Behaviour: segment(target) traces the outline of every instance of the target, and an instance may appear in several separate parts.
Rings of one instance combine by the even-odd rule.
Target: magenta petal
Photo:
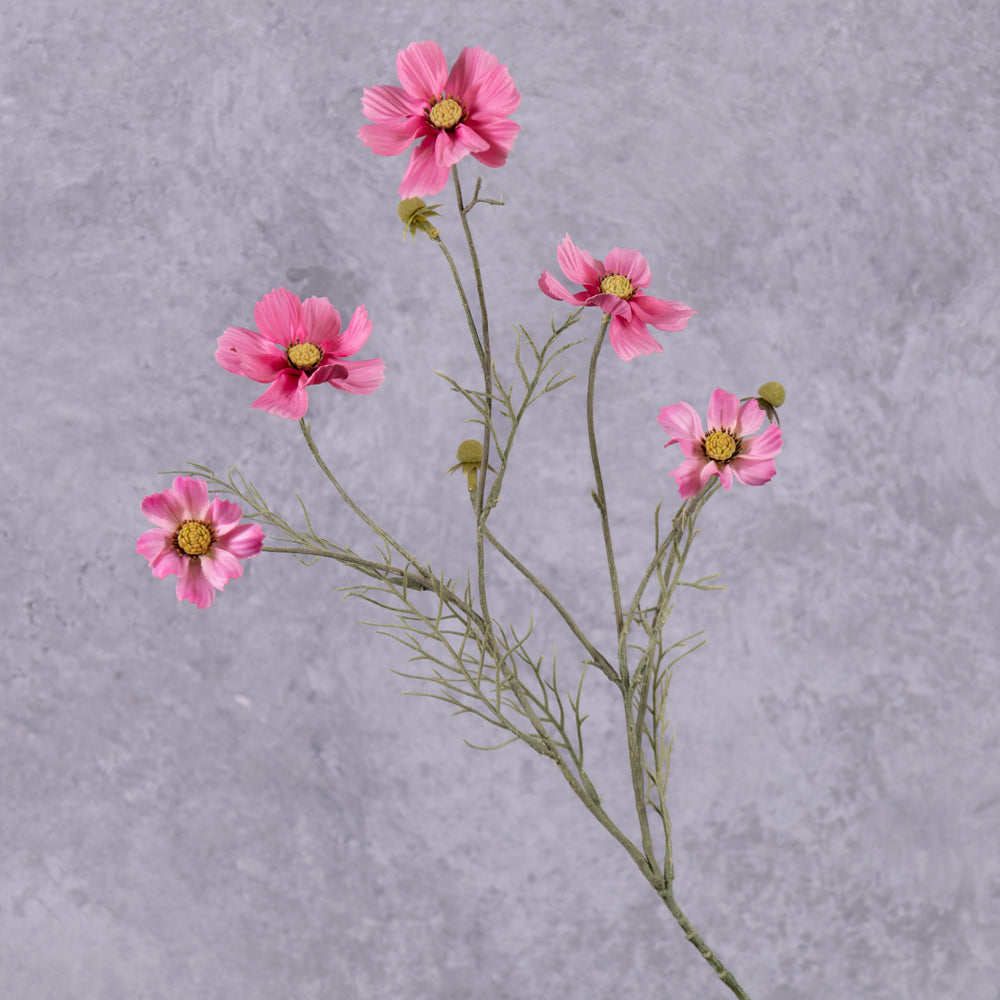
[[[604,266],[607,273],[622,274],[629,279],[634,288],[639,289],[647,287],[651,279],[650,269],[644,256],[636,250],[613,248],[604,260]]]
[[[404,90],[409,95],[431,103],[441,94],[448,76],[447,62],[440,47],[434,41],[412,42],[406,49],[398,53],[396,60],[397,73]]]
[[[601,309],[605,314],[620,317],[623,322],[629,322],[632,318],[632,309],[630,303],[619,296],[609,293],[599,293],[589,296],[586,300],[587,306],[595,306]]]
[[[401,199],[412,197],[435,194],[446,185],[449,175],[449,168],[438,164],[435,159],[433,138],[428,138],[414,148],[399,189],[399,195]]]
[[[604,273],[603,265],[587,252],[576,247],[567,233],[557,249],[557,259],[564,273],[570,280],[585,286],[597,287]]]
[[[520,95],[505,65],[499,64],[478,78],[474,94],[469,95],[474,114],[499,118],[509,115],[520,105]]]
[[[340,360],[335,367],[341,369],[345,374],[328,379],[329,383],[338,389],[357,394],[369,394],[375,391],[384,380],[384,362],[381,358],[358,361]]]
[[[670,435],[672,439],[668,445],[680,440],[695,441],[700,441],[704,434],[699,414],[690,404],[683,401],[663,408],[658,416],[657,421],[666,433]]]
[[[696,313],[682,303],[659,299],[651,296],[636,294],[630,301],[633,310],[642,320],[660,330],[672,332],[684,330],[690,317]]]
[[[305,383],[305,379],[301,378],[301,372],[286,371],[279,374],[266,391],[251,406],[288,419],[301,419],[307,410],[308,400]]]
[[[448,94],[452,94],[466,105],[477,102],[479,86],[498,65],[497,57],[478,46],[471,48],[463,48],[449,74],[443,90]]]
[[[538,282],[539,287],[545,294],[551,298],[562,301],[574,301],[574,296],[559,282],[547,271],[543,271]]]
[[[269,340],[252,331],[231,327],[226,330],[218,340],[219,347],[214,355],[218,363],[229,372],[247,377],[259,382],[269,382],[288,364],[285,352]]]
[[[297,295],[284,288],[273,290],[262,298],[255,307],[254,313],[256,325],[261,334],[278,344],[286,345],[292,342],[301,329],[301,303]]]
[[[396,125],[413,116],[421,113],[422,103],[408,95],[398,87],[390,85],[379,85],[364,89],[362,97],[362,111],[372,122],[387,125]]]
[[[488,122],[478,119],[469,119],[468,125],[489,143],[489,148],[483,151],[472,153],[473,157],[485,166],[494,167],[500,167],[506,162],[509,152],[520,129],[518,124],[507,119],[499,119]]]
[[[210,505],[206,513],[205,520],[212,524],[217,536],[223,536],[242,520],[242,511],[239,505],[231,501],[216,497]]]
[[[410,120],[400,123],[376,123],[360,126],[357,135],[376,155],[387,156],[395,156],[405,151],[422,133],[419,121]]]
[[[452,133],[453,139],[452,151],[450,155],[454,156],[453,163],[470,153],[480,153],[490,148],[490,143],[467,124],[460,123]]]
[[[735,427],[740,405],[737,397],[719,388],[712,392],[709,402],[707,412],[707,424],[710,429],[731,429]]]
[[[340,333],[341,325],[341,318],[339,313],[325,297],[312,297],[302,302],[302,321],[308,336],[308,341],[319,346],[324,340],[334,339]]]
[[[636,356],[662,352],[662,346],[651,336],[643,323],[634,318],[630,323],[625,321],[619,316],[614,316],[611,322],[608,335],[612,347],[622,360],[628,361]]]
[[[191,560],[186,556],[179,553],[169,544],[150,562],[150,568],[155,578],[162,579],[171,575],[182,575],[187,572],[188,564]]]
[[[354,354],[364,345],[372,331],[372,325],[365,306],[361,305],[356,308],[346,329],[332,340],[327,348],[335,358],[343,358]]]

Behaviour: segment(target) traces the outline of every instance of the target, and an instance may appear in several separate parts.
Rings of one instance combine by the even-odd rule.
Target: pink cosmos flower
[[[446,185],[450,168],[469,153],[487,167],[503,166],[520,126],[508,119],[521,100],[507,69],[495,56],[479,47],[463,49],[449,74],[444,54],[435,41],[414,42],[396,56],[396,68],[402,88],[387,84],[365,89],[362,98],[363,113],[373,123],[362,126],[357,136],[378,155],[391,156],[404,152],[416,140],[421,140],[413,151],[399,189],[400,199],[436,193]]]
[[[782,450],[782,432],[778,425],[770,424],[760,436],[749,437],[760,428],[765,415],[754,398],[741,405],[738,398],[719,388],[711,394],[707,414],[709,432],[705,434],[698,414],[686,401],[664,407],[657,418],[660,425],[671,437],[666,447],[678,442],[687,460],[670,473],[678,484],[681,498],[687,499],[694,496],[713,475],[718,475],[724,488],[729,491],[734,477],[746,485],[764,485],[775,475],[774,457]]]
[[[664,331],[682,331],[694,311],[682,303],[659,299],[643,294],[651,279],[650,267],[643,255],[634,250],[613,248],[603,263],[576,247],[567,233],[557,251],[557,259],[565,275],[571,280],[584,286],[583,292],[571,293],[547,271],[543,271],[538,285],[548,297],[580,305],[596,306],[612,317],[609,332],[611,345],[620,358],[627,361],[638,355],[662,352],[662,346],[648,333],[647,324]]]
[[[257,556],[263,544],[265,534],[260,526],[252,523],[240,524],[242,510],[237,504],[217,498],[210,502],[206,483],[199,478],[178,476],[171,487],[161,493],[146,496],[141,505],[142,512],[156,527],[140,535],[136,551],[146,558],[155,578],[162,579],[169,575],[178,575],[176,599],[189,601],[205,609],[213,603],[215,590],[222,590],[228,580],[242,576],[243,568],[239,560]]]
[[[252,405],[257,408],[291,419],[303,418],[308,406],[307,387],[325,382],[345,392],[371,394],[384,380],[384,362],[380,359],[357,361],[346,360],[368,340],[372,327],[364,305],[356,309],[346,330],[342,332],[340,315],[327,299],[314,297],[301,302],[298,296],[282,287],[264,296],[255,307],[254,316],[260,333],[230,326],[219,339],[215,359],[228,371],[271,385]]]

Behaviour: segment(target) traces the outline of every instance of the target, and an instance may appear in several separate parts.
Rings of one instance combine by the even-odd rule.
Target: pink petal
[[[745,437],[757,431],[764,419],[764,412],[760,407],[756,399],[750,399],[740,407],[734,429],[737,436]]]
[[[377,155],[386,156],[394,156],[403,152],[422,134],[421,123],[410,119],[403,123],[396,124],[378,123],[361,126],[356,135]]]
[[[319,346],[325,340],[332,340],[340,333],[341,325],[341,318],[339,313],[331,304],[327,298],[312,297],[302,302],[302,322],[308,334],[308,341]]]
[[[718,475],[724,490],[728,491],[732,487],[733,477],[730,465],[726,464],[720,465],[713,461],[708,461],[701,474],[701,485],[704,486],[713,474]]]
[[[346,329],[340,334],[332,339],[328,349],[333,356],[339,359],[353,355],[365,344],[372,330],[372,325],[365,306],[360,304],[354,312]]]
[[[586,300],[587,306],[595,306],[601,309],[605,314],[620,317],[623,322],[628,323],[632,320],[632,310],[629,302],[614,294],[600,292],[589,296]]]
[[[710,429],[734,429],[738,415],[740,406],[738,397],[726,392],[718,387],[712,394],[709,401],[707,413],[707,424]]]
[[[224,549],[239,559],[251,558],[259,554],[265,539],[264,532],[260,525],[249,522],[240,524],[227,532],[219,540],[216,547]]]
[[[169,543],[150,563],[150,567],[154,576],[158,579],[163,579],[170,575],[182,575],[187,572],[187,564],[191,561],[188,557],[177,552]]]
[[[400,199],[411,197],[435,194],[446,185],[449,175],[449,168],[438,164],[435,159],[433,139],[428,138],[415,147],[399,188]]]
[[[204,480],[193,477],[177,476],[174,481],[173,490],[182,505],[184,513],[182,519],[204,520],[209,506],[209,500],[207,486]]]
[[[137,538],[136,553],[143,555],[151,565],[156,558],[161,554],[165,547],[169,548],[172,533],[156,528],[147,531]]]
[[[684,330],[691,315],[696,313],[683,303],[664,300],[641,294],[637,294],[631,299],[630,303],[635,313],[645,322],[660,330],[674,332]]]
[[[780,452],[782,445],[782,430],[777,424],[770,424],[763,434],[745,439],[741,450],[741,455],[754,459],[765,458],[773,458]]]
[[[490,147],[484,151],[471,153],[476,160],[489,167],[500,167],[506,162],[509,152],[520,129],[518,124],[507,119],[488,121],[478,118],[469,118],[466,124],[488,143]]]
[[[741,455],[730,463],[734,475],[743,484],[749,486],[762,485],[768,482],[774,476],[776,471],[773,459],[767,458],[754,458]]]
[[[626,361],[630,360],[636,356],[662,352],[662,347],[649,333],[644,323],[634,318],[631,323],[627,323],[619,316],[614,316],[611,322],[609,330],[609,339],[612,347],[621,359]]]
[[[700,459],[692,458],[684,462],[670,473],[679,487],[680,496],[684,499],[692,497],[699,491],[702,485],[702,472],[706,465],[704,457]]]
[[[242,520],[242,510],[239,505],[231,501],[216,497],[209,506],[205,518],[213,527],[217,536],[223,535]]]
[[[613,248],[605,258],[604,265],[607,273],[624,275],[629,279],[634,288],[639,289],[647,287],[651,279],[650,269],[644,256],[636,250]]]
[[[557,259],[564,273],[570,280],[592,288],[598,286],[601,278],[605,272],[602,264],[587,252],[579,249],[574,244],[567,233],[557,250]]]
[[[211,552],[200,558],[201,570],[207,581],[214,588],[222,590],[229,579],[239,578],[243,574],[244,568],[235,555],[217,546],[213,546]]]
[[[205,578],[198,559],[188,559],[186,569],[179,577],[176,588],[177,599],[189,601],[201,609],[211,606],[214,600],[215,591]]]
[[[547,271],[543,271],[538,282],[539,288],[549,297],[557,300],[566,301],[575,301],[573,294],[571,293]]]
[[[241,328],[229,327],[218,340],[219,347],[213,356],[223,368],[232,373],[245,376],[259,382],[269,382],[288,364],[285,352],[269,340],[252,331]]]
[[[704,434],[699,414],[690,404],[683,401],[663,408],[658,416],[657,421],[666,433],[672,436],[667,446],[678,441],[700,441]]]
[[[251,406],[288,419],[301,419],[308,407],[308,398],[305,384],[306,380],[301,378],[301,372],[286,371],[279,374],[266,391]]]
[[[440,162],[442,158],[450,166],[457,162],[469,153],[482,152],[489,149],[490,143],[480,136],[466,124],[461,123],[451,132],[440,131],[436,147],[436,155]]]
[[[172,533],[187,516],[180,497],[176,496],[173,491],[169,489],[158,494],[146,496],[141,504],[142,513],[154,524],[158,527]]]
[[[254,315],[257,326],[262,335],[281,345],[286,345],[292,342],[301,329],[301,303],[297,295],[284,288],[273,290],[262,298],[255,307]]]
[[[440,47],[434,41],[412,42],[406,49],[398,53],[396,60],[397,73],[403,88],[409,96],[418,98],[429,103],[433,102],[443,91],[448,74],[447,63]]]
[[[452,95],[465,105],[475,103],[481,85],[499,62],[496,56],[477,46],[473,48],[464,48],[452,68],[443,89],[445,93]]]
[[[379,85],[364,89],[362,97],[362,111],[372,122],[384,125],[401,125],[409,118],[422,115],[423,102],[408,95],[398,87],[390,85]]]
[[[486,115],[498,117],[505,117],[515,111],[520,102],[520,95],[506,66],[498,63],[496,66],[480,76],[475,83],[474,92],[468,95],[470,115]]]
[[[345,370],[346,374],[336,378],[330,378],[328,383],[339,389],[356,394],[371,394],[384,380],[384,362],[381,358],[358,361],[341,361],[335,366]]]

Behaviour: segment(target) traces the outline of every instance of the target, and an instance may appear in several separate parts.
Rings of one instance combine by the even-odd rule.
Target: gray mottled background
[[[9,1000],[691,999],[727,996],[626,857],[574,799],[553,767],[521,746],[481,755],[461,742],[492,736],[431,700],[402,697],[404,651],[354,622],[366,609],[337,595],[347,571],[265,554],[204,613],[177,601],[134,551],[141,496],[167,487],[160,469],[237,463],[289,515],[301,491],[326,534],[364,549],[369,542],[311,465],[294,424],[250,409],[259,387],[221,371],[211,355],[226,325],[251,325],[254,302],[274,285],[330,297],[346,316],[363,301],[376,325],[367,354],[386,358],[387,382],[370,398],[314,391],[309,412],[324,452],[359,501],[440,568],[462,576],[468,555],[468,504],[458,478],[444,478],[468,414],[433,372],[474,380],[476,367],[445,267],[431,245],[403,240],[394,209],[404,160],[377,158],[356,139],[363,86],[395,82],[394,54],[412,40],[436,38],[452,61],[463,45],[482,44],[508,64],[522,96],[514,154],[485,184],[509,206],[474,211],[500,354],[516,321],[544,329],[553,307],[534,284],[565,232],[600,257],[614,245],[640,248],[652,262],[653,292],[699,310],[685,334],[663,334],[664,354],[628,363],[602,358],[598,417],[622,573],[635,575],[648,551],[652,507],[674,496],[657,410],[683,397],[701,409],[717,384],[744,395],[769,378],[786,383],[785,445],[773,483],[720,496],[706,510],[695,565],[722,574],[726,593],[689,593],[680,613],[711,641],[678,669],[672,692],[677,733],[671,782],[680,903],[757,998],[1000,998],[1000,765],[997,597],[1000,15],[987,0],[554,3],[147,2],[50,0],[0,13],[2,232],[2,663],[0,667],[0,999]],[[580,380],[536,409],[494,524],[607,645],[611,626],[583,429]],[[592,757],[613,806],[628,810],[618,710],[596,682],[588,692]],[[495,612],[524,624],[531,610],[520,583],[497,571]]]

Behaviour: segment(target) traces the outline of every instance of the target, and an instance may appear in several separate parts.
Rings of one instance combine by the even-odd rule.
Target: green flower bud
[[[467,478],[468,487],[470,494],[476,490],[478,483],[478,473],[482,461],[483,451],[482,444],[479,440],[467,439],[459,445],[456,455],[459,462],[447,471],[449,475],[460,469]],[[491,471],[496,472],[491,466],[487,466]]]
[[[758,399],[769,404],[772,408],[779,408],[785,402],[785,390],[782,384],[775,381],[771,381],[760,386],[758,390]]]
[[[428,220],[432,217],[440,214],[434,210],[441,204],[429,206],[420,197],[411,197],[400,202],[397,209],[398,216],[414,240],[418,229],[426,233],[431,239],[437,239],[439,232]]]

